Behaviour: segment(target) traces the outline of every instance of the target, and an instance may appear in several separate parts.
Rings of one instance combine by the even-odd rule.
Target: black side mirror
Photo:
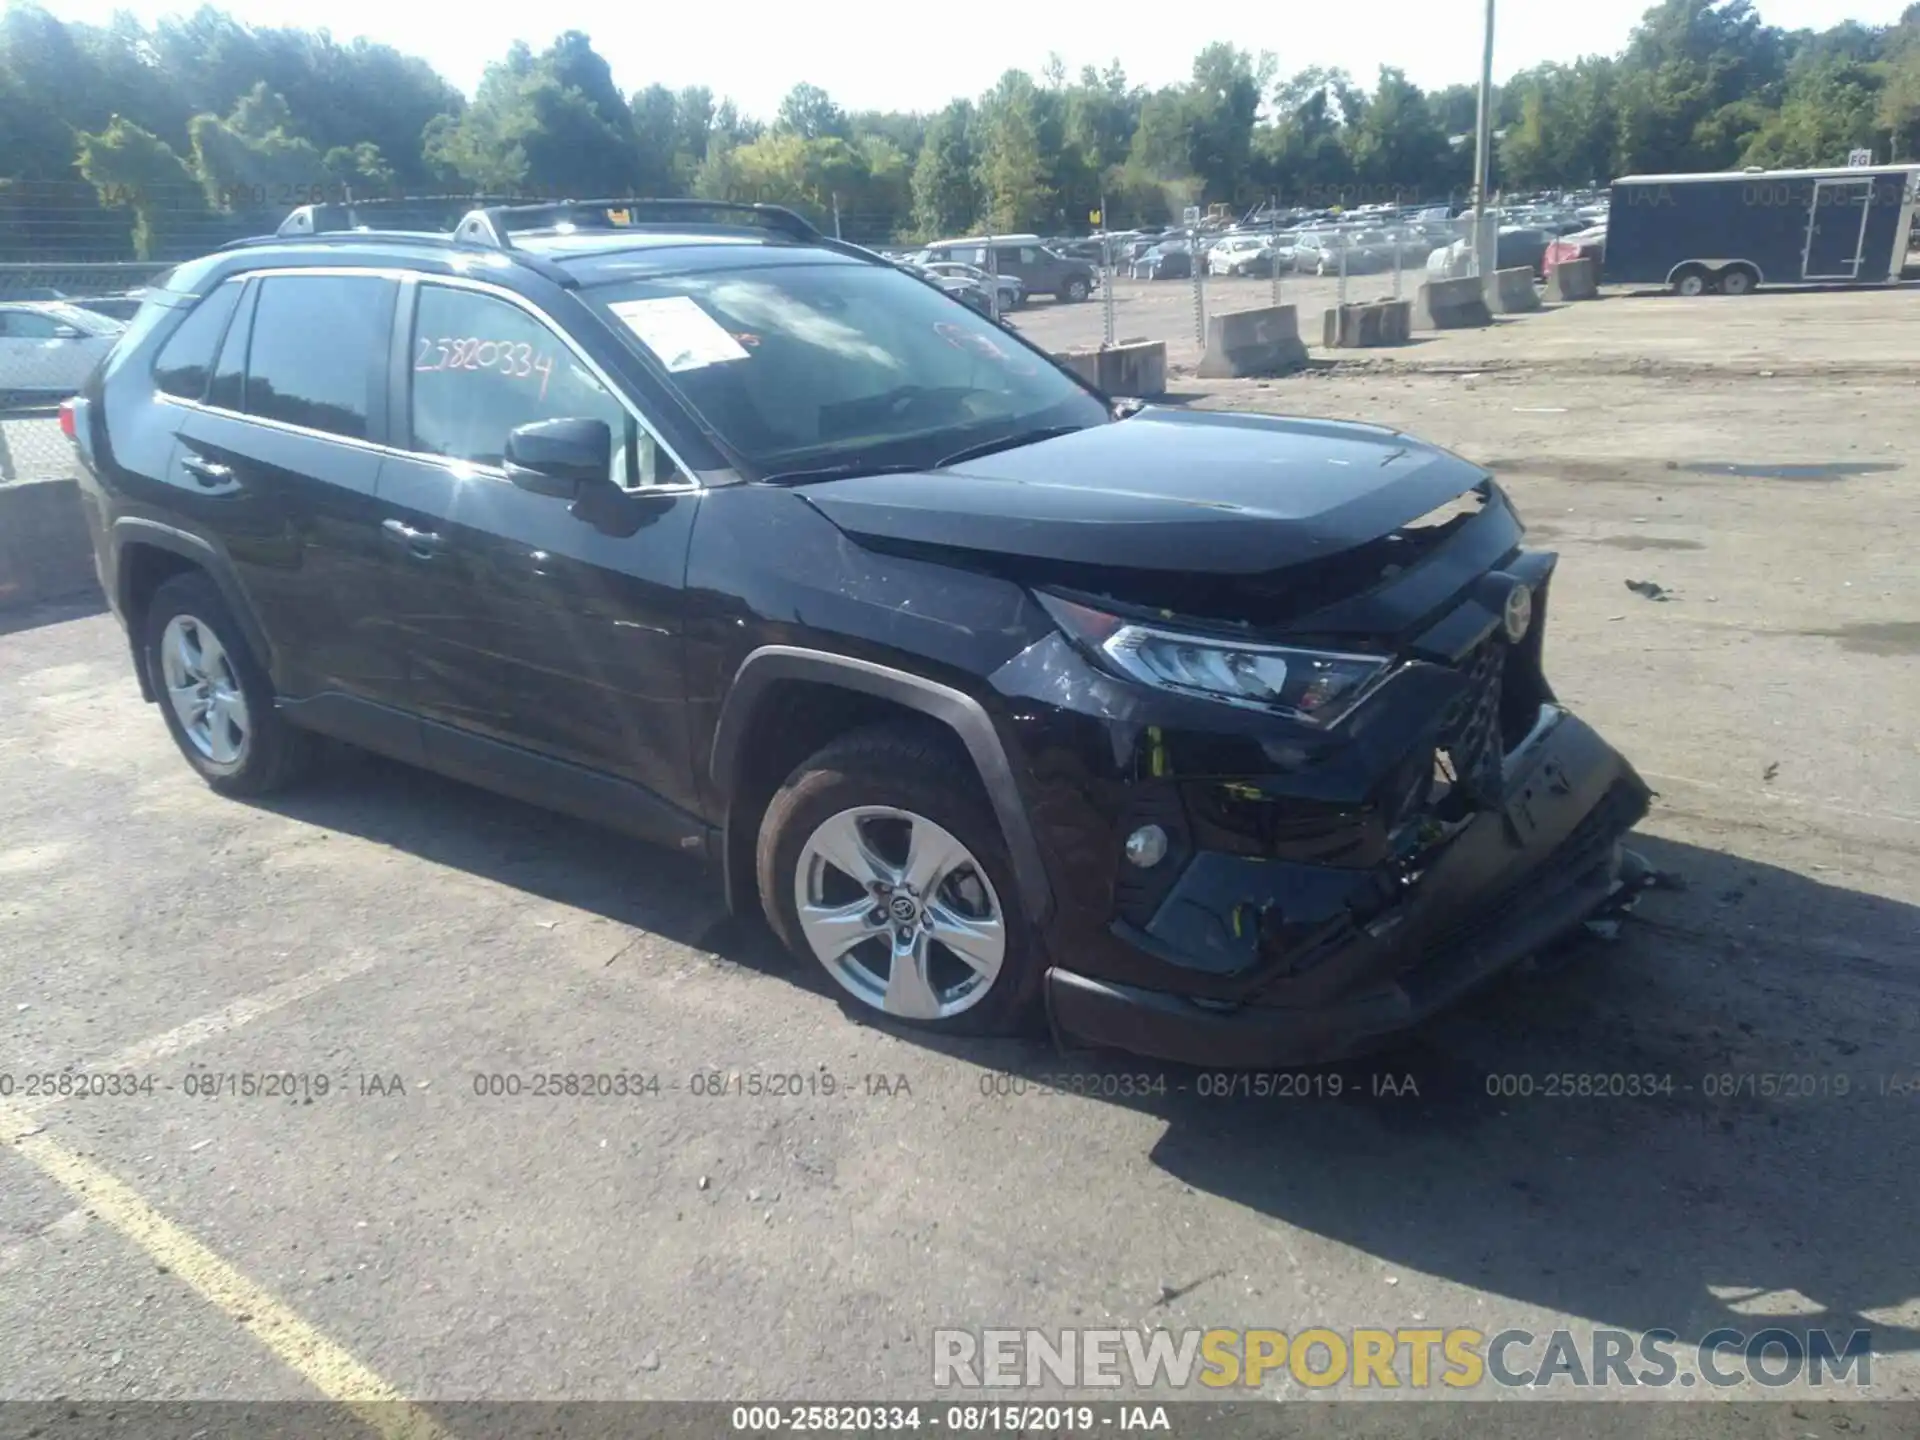
[[[530,492],[568,500],[576,499],[586,487],[611,484],[612,435],[605,421],[583,418],[565,418],[535,422],[517,427],[508,433],[503,460],[506,476],[513,484]]]

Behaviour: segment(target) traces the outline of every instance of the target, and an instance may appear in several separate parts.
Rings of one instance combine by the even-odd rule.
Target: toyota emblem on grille
[[[1525,583],[1515,583],[1508,593],[1504,604],[1503,620],[1506,637],[1511,642],[1517,643],[1525,636],[1530,626],[1532,615],[1532,592]]]

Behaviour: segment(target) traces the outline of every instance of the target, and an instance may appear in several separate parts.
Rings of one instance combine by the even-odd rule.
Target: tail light
[[[70,398],[61,403],[58,411],[60,428],[64,436],[71,442],[77,443],[76,399]]]

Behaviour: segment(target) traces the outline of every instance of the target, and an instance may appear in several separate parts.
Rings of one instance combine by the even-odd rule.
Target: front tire
[[[1705,294],[1709,285],[1708,271],[1698,266],[1686,266],[1676,274],[1672,283],[1673,292],[1677,295],[1685,297],[1695,297]]]
[[[1022,1031],[1036,1012],[1040,970],[1037,941],[1018,908],[1018,895],[1002,833],[964,758],[944,736],[884,725],[841,738],[800,765],[775,795],[762,821],[757,848],[757,877],[765,913],[777,935],[795,955],[819,963],[852,1008],[947,1034],[1002,1035]]]
[[[287,723],[275,708],[273,689],[215,583],[201,572],[177,574],[157,589],[144,616],[142,655],[167,727],[188,763],[214,791],[231,796],[259,796],[284,788],[305,773],[316,751],[314,738]]]

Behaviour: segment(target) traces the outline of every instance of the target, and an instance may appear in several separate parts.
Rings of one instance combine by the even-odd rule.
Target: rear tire
[[[1710,283],[1709,274],[1702,266],[1690,265],[1684,267],[1675,274],[1672,283],[1673,294],[1685,297],[1696,297],[1706,293]]]
[[[1036,1014],[1041,968],[1038,940],[1024,917],[1003,836],[963,754],[940,732],[890,723],[856,732],[830,744],[796,768],[773,798],[761,823],[756,854],[757,879],[767,920],[792,954],[823,966],[842,1001],[867,1018],[884,1016],[944,1034],[1003,1035],[1024,1031]]]
[[[1724,296],[1743,296],[1749,294],[1755,288],[1756,278],[1752,270],[1744,266],[1730,266],[1718,274],[1718,288]]]
[[[313,736],[289,724],[275,708],[273,688],[217,586],[203,573],[195,571],[176,575],[157,588],[144,616],[141,654],[168,730],[190,766],[219,794],[258,797],[291,785],[311,766],[318,744]]]
[[[1076,278],[1069,281],[1063,289],[1060,298],[1069,303],[1080,303],[1085,301],[1090,293],[1090,288],[1085,280]]]

